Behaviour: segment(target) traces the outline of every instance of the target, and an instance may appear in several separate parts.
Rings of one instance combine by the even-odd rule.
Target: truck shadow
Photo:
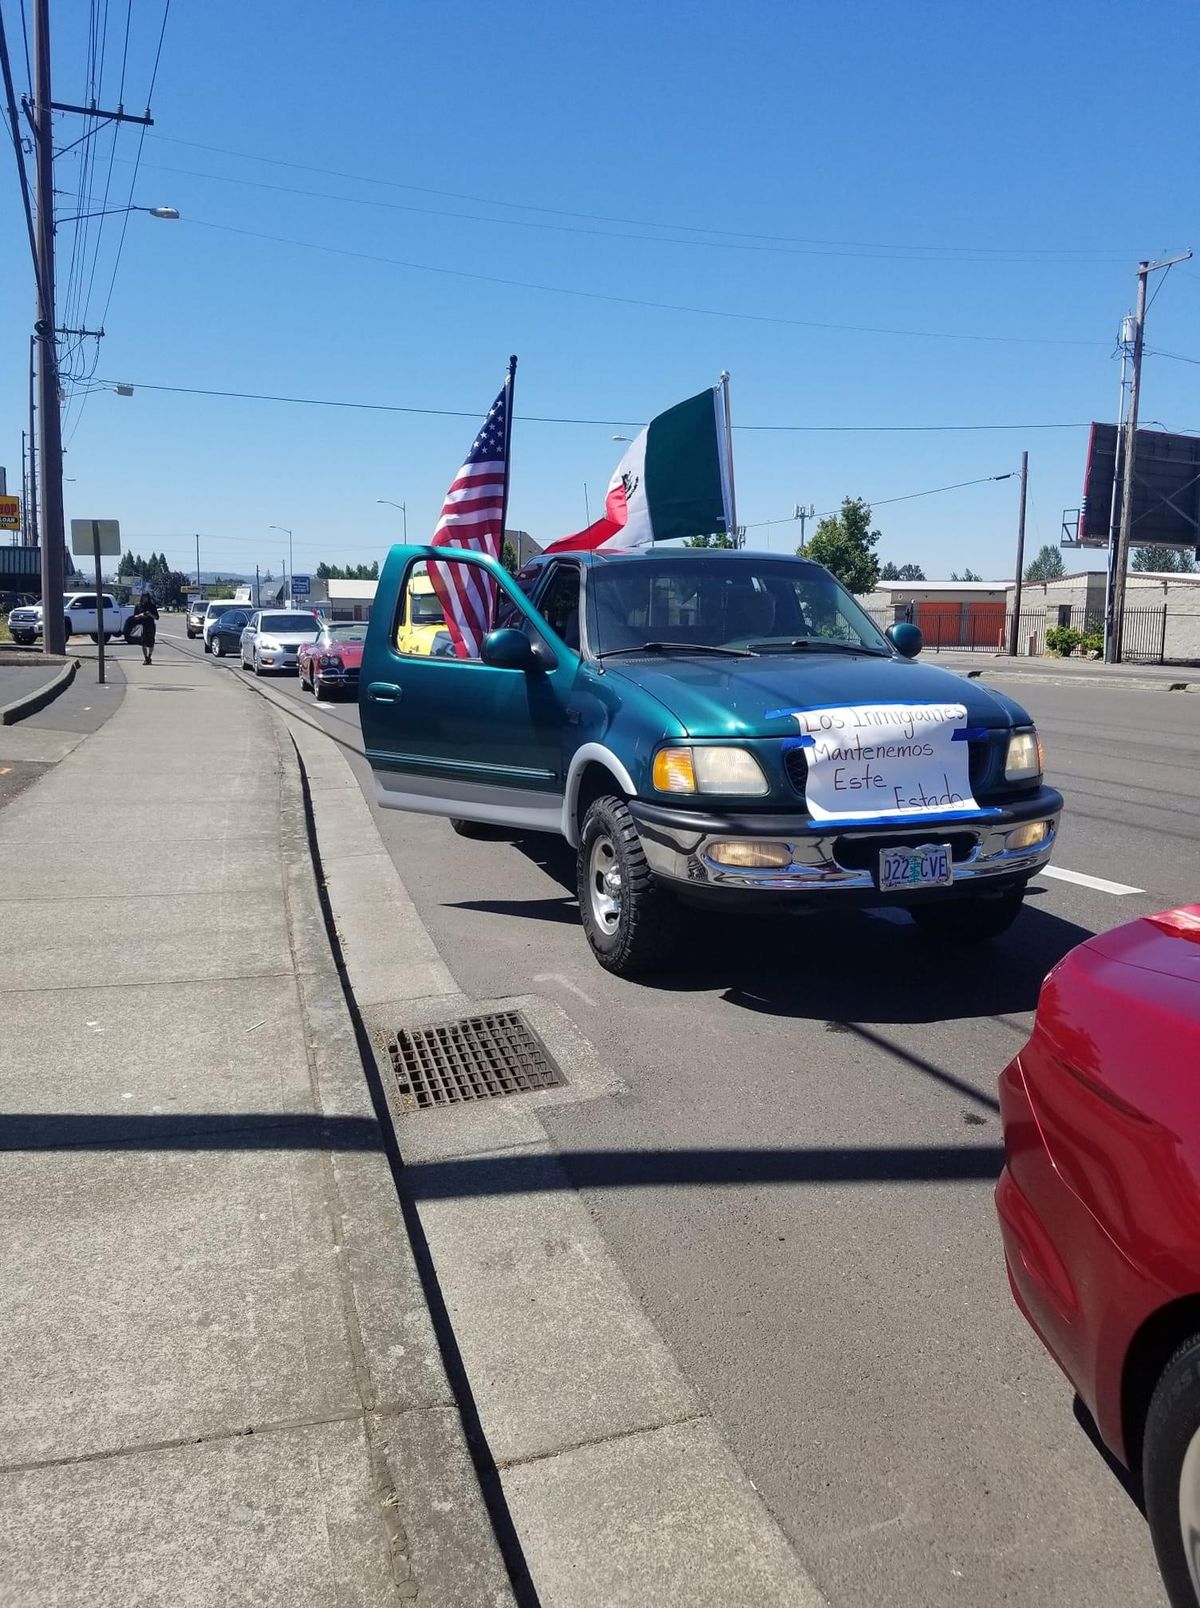
[[[1038,906],[1042,893],[1034,884],[1016,924],[1002,938],[980,946],[937,945],[920,934],[906,914],[896,910],[784,916],[730,916],[689,909],[683,949],[669,972],[639,980],[638,986],[674,993],[716,993],[736,1008],[777,1016],[823,1020],[834,1030],[844,1023],[916,1023],[1024,1013],[1034,1008],[1044,976],[1071,949],[1093,935],[1091,930]],[[574,897],[576,857],[563,841],[530,835],[512,845]],[[565,921],[575,907],[567,898],[508,906],[507,914]]]

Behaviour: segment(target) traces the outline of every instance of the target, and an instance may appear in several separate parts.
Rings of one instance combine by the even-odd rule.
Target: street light
[[[288,601],[289,607],[293,605],[293,570],[292,541],[293,533],[291,529],[272,524],[269,528],[287,534],[289,538],[288,563]]]
[[[55,225],[110,215],[125,214],[132,212],[142,212],[159,219],[168,220],[179,220],[181,215],[177,208],[169,206],[161,206],[149,207],[137,205],[131,205],[107,209],[55,219]]]
[[[407,512],[405,503],[399,503],[386,499],[376,499],[377,503],[389,506],[396,508],[402,512],[403,520],[403,538],[406,545],[407,543]]]

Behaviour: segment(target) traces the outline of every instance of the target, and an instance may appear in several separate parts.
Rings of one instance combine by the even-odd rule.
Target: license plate
[[[914,848],[904,847],[880,851],[879,884],[881,891],[895,891],[951,884],[953,873],[949,844],[927,844]]]

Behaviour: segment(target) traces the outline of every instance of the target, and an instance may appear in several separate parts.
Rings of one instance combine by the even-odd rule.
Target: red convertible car
[[[1032,1038],[999,1079],[1006,1159],[996,1196],[1010,1281],[1018,1305],[1075,1386],[1110,1451],[1140,1479],[1158,1561],[1174,1608],[1198,1608],[1200,1582],[1200,905],[1162,912],[1096,936],[1069,953],[1043,984]]]
[[[298,670],[301,686],[310,688],[318,701],[336,690],[356,693],[367,630],[366,622],[325,622],[320,633],[313,641],[302,644],[298,654]]]

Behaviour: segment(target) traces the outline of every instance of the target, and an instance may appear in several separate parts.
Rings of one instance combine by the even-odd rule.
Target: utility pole
[[[1133,520],[1132,509],[1136,454],[1136,441],[1148,282],[1150,274],[1191,258],[1190,251],[1157,262],[1141,261],[1138,268],[1138,289],[1133,336],[1132,371],[1128,415],[1126,423],[1120,524],[1112,578],[1111,597],[1112,627],[1105,645],[1105,661],[1118,664],[1121,660],[1127,569]]]
[[[1015,573],[1014,602],[1012,620],[1009,637],[1008,651],[1010,656],[1017,656],[1019,647],[1019,635],[1023,580],[1027,498],[1028,452],[1023,450],[1022,458]]]
[[[37,442],[35,388],[35,337],[31,335],[29,345],[29,474],[27,536],[28,544],[37,548],[39,544],[39,513],[37,467]]]
[[[60,396],[56,342],[53,111],[57,110],[114,123],[153,124],[149,111],[140,116],[83,105],[55,102],[52,97],[50,0],[34,0],[34,67],[33,106],[25,108],[33,130],[36,164],[36,222],[35,241],[37,292],[36,342],[40,350],[37,374],[41,476],[40,548],[43,615],[43,652],[60,655],[65,649],[63,600],[65,543]]]
[[[1121,351],[1120,384],[1116,434],[1114,446],[1114,469],[1108,528],[1109,543],[1107,557],[1103,636],[1104,644],[1104,657],[1108,662],[1109,644],[1115,640],[1113,623],[1114,581],[1119,543],[1119,532],[1121,512],[1121,485],[1128,364],[1134,340],[1134,316],[1130,312],[1122,320],[1118,341]]]
[[[34,89],[37,216],[37,318],[34,329],[40,348],[38,372],[40,444],[42,476],[41,543],[41,582],[43,613],[43,652],[61,656],[66,645],[63,608],[65,531],[63,510],[61,422],[55,324],[55,243],[53,209],[53,137],[49,0],[34,0],[35,85]]]
[[[202,592],[201,576],[200,569],[200,536],[197,532],[195,537],[196,545],[196,577],[197,591]]]
[[[807,509],[799,504],[795,504],[793,512],[793,518],[799,521],[801,526],[801,534],[800,547],[805,546],[805,528],[807,520],[815,516],[815,505],[811,503]]]

